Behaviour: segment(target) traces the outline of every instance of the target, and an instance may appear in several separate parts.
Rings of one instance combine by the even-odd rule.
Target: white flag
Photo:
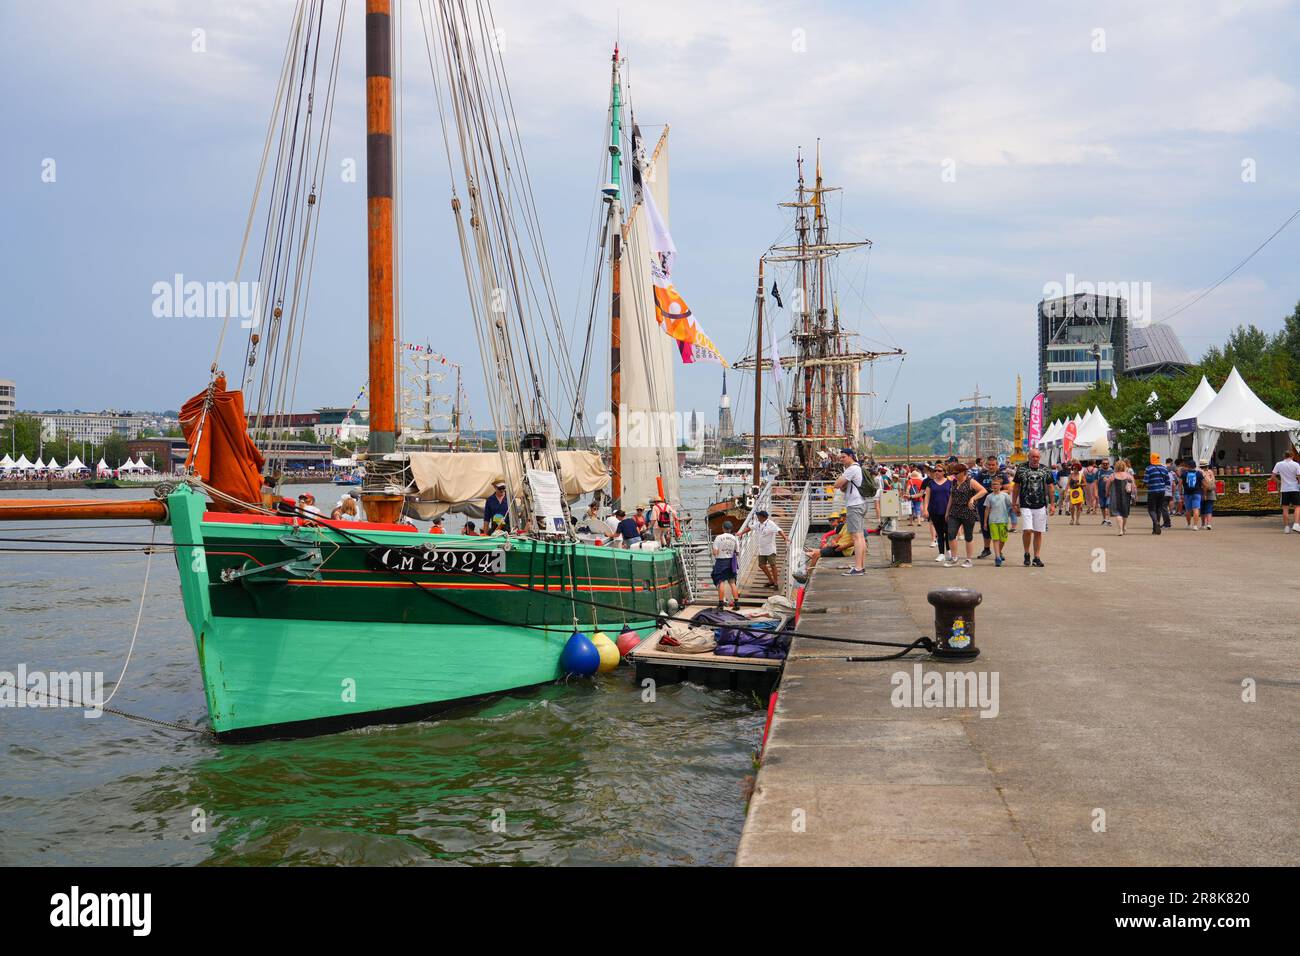
[[[772,363],[772,374],[774,382],[779,386],[783,380],[783,370],[778,345],[778,336],[774,333],[771,338],[770,358]]]
[[[1118,395],[1118,388],[1116,379],[1112,378],[1111,384],[1110,393],[1112,399],[1116,399]]]

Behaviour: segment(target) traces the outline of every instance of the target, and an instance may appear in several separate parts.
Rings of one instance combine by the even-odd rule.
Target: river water
[[[761,734],[765,703],[748,696],[686,684],[658,688],[654,702],[645,702],[627,667],[613,673],[497,699],[423,723],[378,727],[304,740],[232,745],[107,714],[93,719],[74,709],[0,708],[0,864],[147,865],[216,864],[730,864],[744,819],[743,785]],[[136,552],[73,554],[0,551],[0,671],[102,671],[108,691],[123,667],[140,599],[147,558]],[[207,722],[192,636],[182,612],[176,568],[170,552],[153,556],[139,637],[113,708],[188,725]],[[155,529],[144,523],[78,521],[0,525],[0,538],[147,543]],[[148,498],[150,490],[5,492],[2,496]],[[700,515],[713,490],[711,478],[683,481],[683,503]],[[311,485],[322,507],[334,504],[338,489]],[[0,549],[49,547],[5,540]],[[157,543],[170,543],[169,529],[159,528]]]

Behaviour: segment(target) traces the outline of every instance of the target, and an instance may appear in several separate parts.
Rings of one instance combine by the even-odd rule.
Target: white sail
[[[679,357],[676,343],[656,322],[650,265],[652,252],[648,218],[639,204],[628,212],[621,272],[621,380],[623,411],[621,465],[622,484],[621,503],[628,510],[657,496],[657,479],[662,477],[665,495],[671,503],[679,503],[679,481],[676,446],[680,440],[676,429],[674,374]],[[644,188],[650,190],[664,223],[670,222],[669,189],[668,132],[666,127],[643,172]]]

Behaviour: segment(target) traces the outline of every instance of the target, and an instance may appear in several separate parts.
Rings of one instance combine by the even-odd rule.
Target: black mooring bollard
[[[912,561],[912,547],[911,543],[914,537],[914,532],[906,531],[894,531],[887,534],[891,542],[891,562],[894,567],[911,567]]]
[[[981,653],[975,644],[975,607],[982,602],[982,593],[970,589],[953,587],[938,589],[929,592],[927,600],[935,607],[935,636],[936,646],[932,656],[941,660],[972,660]]]

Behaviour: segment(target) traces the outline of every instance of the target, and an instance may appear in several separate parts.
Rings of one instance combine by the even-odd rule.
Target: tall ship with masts
[[[443,0],[420,8],[448,167],[448,204],[465,274],[468,307],[479,346],[497,448],[483,452],[423,452],[404,442],[398,411],[400,334],[400,163],[396,105],[394,11],[390,0],[366,0],[365,50],[370,431],[361,496],[365,521],[334,521],[273,500],[266,483],[268,449],[249,438],[243,390],[228,390],[219,343],[206,386],[181,411],[191,475],[148,501],[20,501],[0,503],[0,520],[145,518],[170,527],[186,616],[193,632],[212,730],[224,741],[297,736],[426,717],[454,703],[555,680],[566,641],[575,630],[645,631],[689,596],[677,546],[615,549],[578,535],[570,506],[581,496],[609,487],[615,500],[676,495],[676,441],[656,428],[671,417],[674,354],[704,356],[712,349],[671,284],[672,244],[667,232],[667,129],[649,157],[633,160],[635,199],[624,213],[622,116],[617,49],[614,58],[609,152],[614,157],[600,257],[610,273],[612,477],[594,448],[582,448],[582,369],[574,370],[565,328],[559,323],[492,12],[488,0]],[[300,0],[296,6],[264,155],[276,158],[259,176],[249,223],[260,208],[269,224],[257,274],[268,294],[247,341],[242,368],[254,408],[291,406],[308,310],[307,293],[340,66],[345,4],[330,23],[325,0]],[[506,532],[487,537],[421,533],[402,520],[404,512],[427,517],[478,506],[504,484]]]
[[[708,510],[709,529],[716,534],[728,519],[739,527],[763,478],[763,446],[774,447],[779,465],[777,480],[794,483],[825,478],[832,481],[841,469],[838,452],[843,447],[862,447],[861,398],[874,398],[874,366],[878,360],[905,355],[901,348],[870,350],[862,348],[859,335],[848,327],[841,314],[837,265],[841,256],[872,247],[867,238],[837,239],[827,208],[827,195],[841,189],[824,183],[819,142],[812,185],[806,182],[802,152],[796,154],[796,185],[792,198],[778,205],[794,212],[788,236],[770,246],[759,258],[754,302],[753,351],[735,365],[753,372],[753,426],[749,435],[752,457],[750,492],[719,498]],[[780,428],[770,433],[764,430],[764,402],[776,406]],[[782,350],[783,326],[788,327],[788,347]],[[863,391],[862,371],[868,369],[869,388]]]

